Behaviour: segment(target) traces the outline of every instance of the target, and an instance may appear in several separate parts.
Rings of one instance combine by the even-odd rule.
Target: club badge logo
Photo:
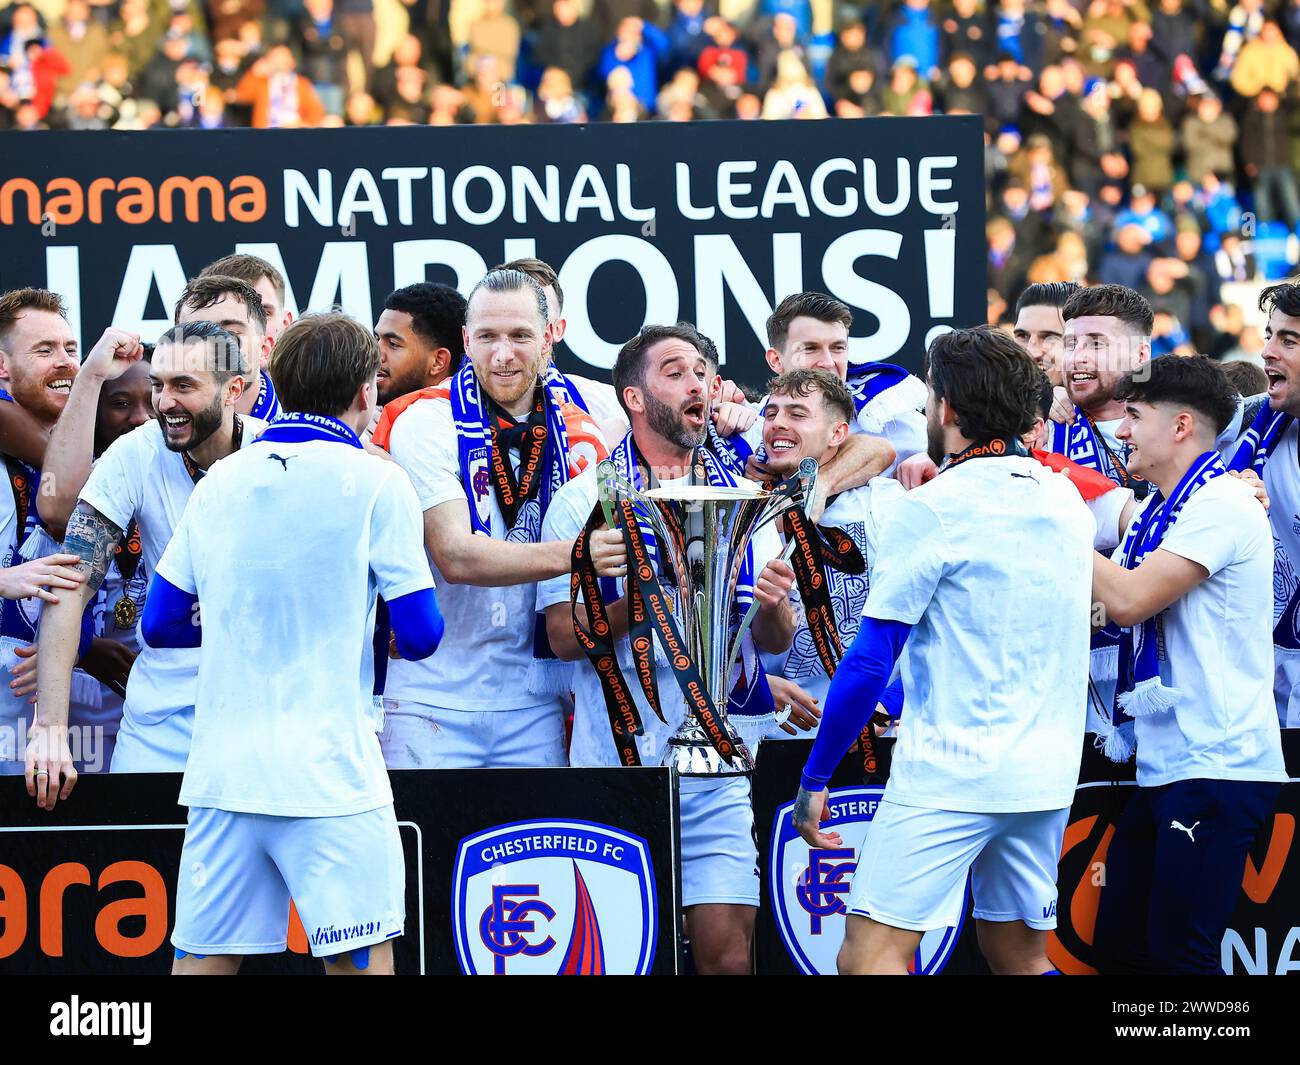
[[[648,846],[643,838],[601,824],[578,820],[557,819],[519,822],[493,828],[460,841],[454,870],[453,923],[459,964],[466,974],[642,975],[650,971],[657,943],[657,902]]]
[[[772,835],[772,847],[768,868],[769,890],[782,940],[794,963],[807,975],[835,974],[837,954],[843,941],[845,917],[850,887],[860,853],[884,790],[880,785],[831,789],[829,800],[832,815],[821,827],[839,832],[843,844],[841,848],[821,849],[810,847],[796,832],[791,821],[793,801],[777,810]],[[925,933],[913,961],[912,972],[924,975],[938,974],[949,960],[961,931],[961,920],[957,926]]]

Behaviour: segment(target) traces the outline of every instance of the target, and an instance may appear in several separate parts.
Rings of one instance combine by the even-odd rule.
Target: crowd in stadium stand
[[[990,321],[1003,322],[1026,283],[1086,279],[1134,286],[1156,305],[1158,352],[1195,350],[1257,362],[1262,341],[1258,325],[1220,292],[1223,285],[1285,275],[1297,257],[1300,145],[1300,0],[1056,0],[895,0],[836,8],[828,0],[696,0],[500,0],[41,0],[0,4],[0,129],[113,129],[313,126],[849,117],[975,113],[985,117]]]

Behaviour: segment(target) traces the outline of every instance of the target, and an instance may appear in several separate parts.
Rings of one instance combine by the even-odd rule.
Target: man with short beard
[[[192,321],[170,329],[160,337],[149,369],[156,420],[122,436],[100,457],[80,491],[78,502],[67,522],[64,549],[80,558],[85,584],[45,612],[38,640],[38,708],[28,752],[29,791],[45,809],[70,792],[77,776],[68,756],[66,730],[70,676],[81,609],[102,583],[115,548],[134,521],[141,539],[141,565],[153,573],[195,486],[212,464],[251,442],[264,423],[236,415],[236,404],[253,369],[234,334],[209,321]],[[134,663],[112,765],[112,772],[180,772],[185,767],[192,730],[198,657],[195,650],[156,649],[142,643],[141,653]],[[121,345],[104,375],[121,374],[143,355],[142,348]]]
[[[464,354],[462,335],[466,301],[453,287],[430,282],[419,282],[390,292],[374,330],[381,354],[378,378],[378,398],[381,405],[408,394],[440,384],[457,371]]]
[[[280,287],[274,289],[274,280],[265,274],[258,282],[268,293],[240,277],[213,273],[210,266],[188,283],[175,307],[174,320],[176,324],[194,321],[208,321],[221,326],[237,338],[245,356],[256,376],[246,381],[246,389],[237,405],[237,413],[262,421],[273,421],[280,412],[271,377],[265,368],[277,334],[287,320],[282,312],[283,280],[276,271]],[[230,264],[248,276],[261,271],[261,267],[244,261]],[[224,262],[256,257],[233,256]],[[256,260],[269,270],[275,269],[263,260]],[[274,296],[278,290],[278,297],[268,301],[266,295]]]
[[[467,356],[452,379],[388,403],[371,439],[409,473],[424,513],[426,548],[434,570],[447,631],[438,654],[424,662],[391,661],[384,690],[385,730],[380,739],[389,768],[533,767],[565,765],[565,733],[559,698],[568,691],[570,670],[552,654],[535,607],[535,582],[569,572],[569,544],[539,543],[542,520],[556,492],[571,477],[606,457],[607,445],[572,384],[548,363],[552,336],[545,293],[530,276],[515,270],[490,271],[469,294],[462,337]]]
[[[688,323],[646,327],[622,347],[612,375],[632,427],[610,456],[622,475],[642,490],[677,485],[734,486],[739,477],[705,446],[710,402],[720,394],[715,349]],[[682,904],[690,927],[693,956],[698,973],[744,974],[750,972],[750,947],[759,895],[749,779],[744,775],[682,776],[681,781]],[[585,658],[574,629],[568,572],[539,584],[537,600],[555,654],[575,664],[570,675],[575,701],[571,765],[659,764],[687,709],[671,665],[659,658],[655,672],[663,721],[650,708],[638,683],[628,683],[645,732],[620,742],[613,734],[601,679]],[[755,649],[781,655],[789,646],[795,623],[788,598],[794,571],[778,557],[780,545],[770,526],[754,534],[742,572],[752,574],[752,597],[760,605],[743,650],[744,668],[731,694],[728,717],[751,750],[771,727],[771,704],[754,657]],[[543,524],[542,541],[568,549],[593,514],[599,492],[596,470],[589,470],[560,488]],[[628,601],[621,578],[604,594],[616,658],[625,677],[633,677],[628,629]],[[592,558],[618,578],[627,577],[628,558],[620,531],[594,530],[591,543]]]

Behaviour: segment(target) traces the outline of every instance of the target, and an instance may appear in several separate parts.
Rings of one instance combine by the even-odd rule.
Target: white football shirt
[[[1259,781],[1286,781],[1272,690],[1273,667],[1270,613],[1266,607],[1272,582],[1273,547],[1268,518],[1249,487],[1230,477],[1220,475],[1199,488],[1185,504],[1159,547],[1200,565],[1211,575],[1163,612],[1163,652],[1159,669],[1165,684],[1183,691],[1183,697],[1170,711],[1135,718],[1138,784],[1147,787],[1196,778]]]
[[[390,601],[434,584],[423,554],[422,515],[409,481],[398,466],[343,443],[310,439],[304,442],[260,441],[216,465],[198,486],[158,567],[158,575],[199,598],[203,635],[197,685],[194,735],[179,800],[183,805],[292,817],[341,816],[388,805],[393,800],[377,734],[380,724],[375,706],[373,644],[377,592]]]
[[[865,615],[913,625],[900,663],[907,702],[885,797],[899,804],[967,812],[1041,811],[1068,807],[1073,799],[1083,744],[1089,650],[1093,523],[1074,485],[1030,458],[1008,457],[967,460],[899,499],[882,527]]]
[[[153,574],[195,488],[181,454],[167,449],[157,420],[135,429],[116,440],[96,462],[78,497],[125,531],[133,518],[137,521],[142,543],[141,566],[146,573]],[[131,670],[123,716],[141,724],[156,724],[175,712],[193,708],[199,653],[193,649],[154,649],[139,637],[140,653]],[[263,422],[243,416],[242,447],[247,447],[265,426]]]
[[[1300,727],[1300,617],[1290,614],[1282,624],[1285,608],[1300,587],[1300,456],[1296,451],[1300,438],[1300,425],[1293,423],[1288,427],[1264,467],[1263,479],[1272,503],[1268,513],[1274,544],[1273,608],[1272,615],[1275,668],[1274,693],[1278,718],[1282,727]]]

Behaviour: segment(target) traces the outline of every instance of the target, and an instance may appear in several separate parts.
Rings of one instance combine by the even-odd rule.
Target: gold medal
[[[134,626],[138,617],[138,606],[130,597],[124,596],[116,604],[114,610],[114,620],[117,627],[121,629],[126,629]]]

